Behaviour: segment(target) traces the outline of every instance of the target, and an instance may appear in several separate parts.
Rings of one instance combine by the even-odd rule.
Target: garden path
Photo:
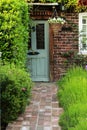
[[[54,83],[50,83],[38,82],[40,83],[35,83],[35,84],[32,91],[32,97],[30,105],[26,107],[25,112],[21,115],[19,116],[17,120],[12,123],[10,123],[6,129],[7,130],[61,130],[60,126],[58,124],[59,117],[60,115],[63,111],[63,109],[61,108],[59,108],[59,106],[57,98],[57,88],[58,88],[56,84]]]

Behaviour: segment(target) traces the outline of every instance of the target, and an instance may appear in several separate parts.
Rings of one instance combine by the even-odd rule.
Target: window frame
[[[81,46],[82,46],[80,34],[81,34],[82,28],[83,25],[82,20],[84,16],[87,16],[87,12],[83,12],[85,13],[79,13],[79,54],[87,55],[87,49],[81,50]]]

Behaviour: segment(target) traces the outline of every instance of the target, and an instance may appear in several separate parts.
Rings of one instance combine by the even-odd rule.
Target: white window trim
[[[87,55],[87,50],[81,50],[81,46],[80,48],[81,45],[81,42],[80,33],[82,30],[82,18],[83,16],[87,16],[87,12],[82,12],[84,13],[79,13],[79,54]]]

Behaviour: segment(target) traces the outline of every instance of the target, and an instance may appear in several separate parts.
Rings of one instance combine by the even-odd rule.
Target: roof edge
[[[27,3],[30,5],[35,5],[48,6],[57,6],[59,4],[57,3]]]

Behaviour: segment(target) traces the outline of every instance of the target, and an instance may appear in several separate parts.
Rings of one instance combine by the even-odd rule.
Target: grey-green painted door
[[[30,69],[31,77],[33,81],[49,81],[49,25],[47,21],[34,21],[35,25],[35,30],[33,31],[32,29],[31,36],[31,48],[30,52],[32,52],[32,50],[35,55],[28,55],[28,62],[29,60],[28,68]],[[40,54],[35,54],[34,52],[38,53],[37,52]]]

